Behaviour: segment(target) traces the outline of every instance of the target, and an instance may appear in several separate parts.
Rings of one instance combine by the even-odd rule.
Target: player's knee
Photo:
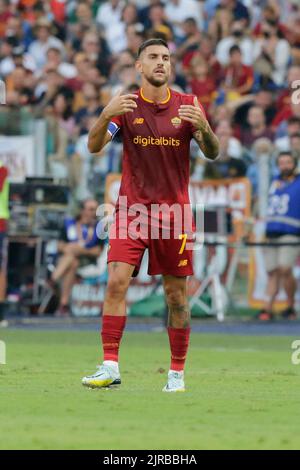
[[[267,274],[269,278],[269,279],[273,279],[278,277],[280,275],[280,271],[278,267],[268,271]]]
[[[292,275],[292,268],[290,267],[285,266],[281,266],[279,269],[280,276],[283,277],[288,277]]]
[[[185,289],[182,288],[182,289],[175,286],[166,286],[165,289],[166,300],[168,305],[171,306],[179,306],[185,304],[187,299],[186,300]]]
[[[107,299],[112,298],[115,300],[120,299],[118,300],[122,300],[125,298],[128,286],[128,283],[126,279],[116,275],[109,277],[109,278],[106,291],[106,297]]]

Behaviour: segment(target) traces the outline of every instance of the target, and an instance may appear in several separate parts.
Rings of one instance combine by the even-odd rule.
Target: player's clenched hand
[[[138,97],[138,95],[132,94],[128,94],[122,95],[120,90],[117,95],[113,97],[106,107],[104,108],[103,112],[106,118],[109,119],[113,118],[115,116],[122,115],[128,112],[132,112],[137,107],[136,100]]]
[[[195,96],[194,101],[194,105],[181,105],[179,108],[178,114],[181,119],[185,121],[190,122],[197,129],[201,131],[207,131],[209,125],[207,120],[199,105],[197,98]]]

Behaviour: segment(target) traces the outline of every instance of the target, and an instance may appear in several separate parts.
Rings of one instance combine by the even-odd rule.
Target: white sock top
[[[180,371],[171,370],[170,368],[169,373],[177,373],[181,375],[183,378],[184,374],[184,370]]]
[[[105,360],[107,361],[103,361],[103,364],[108,366],[114,370],[114,371],[119,372],[119,367],[118,362],[109,360]]]

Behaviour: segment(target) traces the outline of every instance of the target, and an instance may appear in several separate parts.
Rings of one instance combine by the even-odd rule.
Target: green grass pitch
[[[84,374],[94,372],[96,364],[100,361],[100,346],[96,332],[0,330],[0,339],[5,341],[7,349],[7,364],[0,367],[0,449],[231,449],[300,449],[299,419],[300,399],[300,366],[291,365],[291,341],[296,338],[278,337],[249,337],[193,334],[186,372],[187,393],[165,394],[160,391],[164,385],[169,362],[169,353],[167,335],[163,333],[126,333],[122,344],[121,357],[122,387],[114,390],[89,390],[82,387],[80,381]]]

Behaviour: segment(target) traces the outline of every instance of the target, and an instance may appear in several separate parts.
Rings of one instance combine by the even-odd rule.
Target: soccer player
[[[109,232],[110,246],[108,254],[108,281],[103,309],[102,338],[104,361],[95,374],[82,378],[83,385],[93,388],[100,388],[121,383],[118,361],[119,347],[126,321],[126,307],[125,300],[131,277],[138,273],[144,252],[148,247],[149,253],[148,274],[153,275],[161,274],[169,311],[168,332],[171,354],[171,362],[167,383],[163,390],[167,392],[180,392],[185,390],[184,377],[184,368],[190,336],[190,315],[186,290],[187,276],[192,275],[192,249],[186,249],[192,244],[194,227],[188,193],[190,140],[194,138],[206,157],[213,160],[218,156],[219,150],[218,140],[211,129],[201,106],[193,95],[182,94],[168,88],[171,65],[168,44],[160,39],[149,39],[140,46],[136,63],[136,67],[141,76],[141,87],[137,93],[123,95],[119,93],[109,102],[90,131],[88,145],[91,153],[98,153],[120,130],[123,136],[123,168],[121,186],[115,212],[115,218]],[[168,239],[162,233],[166,223],[165,216],[174,204],[176,209],[189,208],[190,217],[181,232],[177,233],[183,218],[182,214],[177,217],[169,211],[169,226],[171,235]],[[140,208],[142,235],[137,237],[132,234],[133,208],[138,203]],[[152,212],[153,205],[165,205],[161,213]],[[159,228],[159,237],[152,235],[152,228]]]

